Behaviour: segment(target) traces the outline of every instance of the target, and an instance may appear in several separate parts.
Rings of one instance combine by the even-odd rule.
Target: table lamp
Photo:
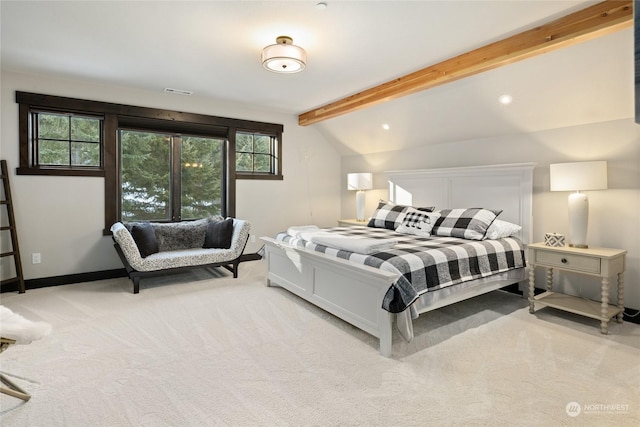
[[[550,191],[573,191],[568,197],[569,219],[569,246],[579,248],[588,248],[587,241],[588,215],[589,204],[587,195],[580,191],[607,189],[607,166],[606,161],[593,161],[589,162],[559,163],[550,165]]]
[[[365,194],[364,190],[372,189],[372,173],[348,173],[348,190],[357,190],[356,197],[356,205],[357,221],[365,222],[365,217],[364,213],[365,209]]]

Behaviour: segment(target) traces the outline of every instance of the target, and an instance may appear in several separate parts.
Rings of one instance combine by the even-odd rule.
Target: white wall
[[[589,192],[591,206],[588,242],[592,245],[628,249],[625,295],[625,306],[640,309],[640,148],[640,127],[630,119],[541,132],[427,146],[415,149],[361,156],[340,157],[330,144],[313,127],[298,127],[296,116],[261,110],[222,101],[135,90],[123,87],[105,86],[80,81],[3,72],[1,76],[1,124],[0,157],[9,162],[25,279],[29,279],[121,268],[109,237],[102,236],[104,217],[104,184],[102,178],[27,176],[14,175],[18,160],[18,111],[14,91],[23,91],[277,123],[284,124],[283,147],[284,181],[240,180],[237,186],[237,216],[252,221],[252,235],[271,236],[290,225],[313,223],[323,226],[335,225],[336,218],[355,217],[355,194],[346,190],[346,173],[351,172],[374,171],[374,190],[367,192],[367,212],[373,212],[378,199],[387,197],[385,170],[447,167],[524,162],[537,162],[534,174],[534,240],[541,241],[545,232],[567,233],[567,193],[549,191],[549,163],[570,161],[608,160],[609,190]],[[583,276],[569,275],[560,279],[565,291],[598,300],[598,280]],[[31,264],[31,255],[34,251],[42,254],[42,264]],[[3,279],[11,267],[5,257],[1,262]],[[259,241],[248,246],[247,251],[252,253],[260,247]],[[542,272],[538,272],[537,284],[543,283]],[[3,233],[2,248],[7,243]]]
[[[561,162],[603,160],[608,162],[608,190],[588,192],[590,207],[588,242],[591,246],[620,248],[628,250],[625,280],[625,306],[640,310],[640,207],[640,126],[628,119],[547,131],[428,146],[415,149],[360,156],[350,156],[342,158],[342,218],[355,218],[355,194],[346,190],[346,174],[350,172],[374,172],[374,190],[367,192],[367,211],[370,216],[380,198],[387,198],[387,182],[383,171],[390,170],[417,169],[526,162],[535,162],[533,207],[534,213],[533,241],[542,241],[545,232],[558,232],[566,235],[568,231],[567,192],[549,192],[549,164]],[[561,275],[559,288],[569,293],[599,300],[599,280],[583,275]],[[536,285],[543,288],[544,279],[542,268],[537,270]],[[612,297],[617,295],[614,289]]]
[[[11,182],[25,278],[30,279],[122,268],[110,238],[102,235],[104,224],[104,178],[78,177],[18,176],[14,172],[19,160],[18,149],[18,106],[15,102],[15,91],[21,91],[85,99],[283,124],[283,181],[240,180],[237,184],[236,216],[252,222],[252,234],[256,236],[271,236],[293,224],[305,224],[334,225],[340,211],[340,157],[331,145],[311,127],[298,127],[296,116],[255,109],[246,106],[192,96],[165,94],[159,88],[157,93],[122,87],[106,86],[79,81],[3,72],[1,76],[1,126],[0,157],[7,160],[11,171]],[[8,257],[2,260],[2,278],[7,277],[11,268]],[[31,264],[31,253],[42,253],[42,264]],[[247,247],[247,252],[255,252],[261,245],[259,240]],[[4,232],[2,246],[7,245]]]

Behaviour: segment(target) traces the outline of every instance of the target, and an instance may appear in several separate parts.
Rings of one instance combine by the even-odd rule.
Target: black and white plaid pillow
[[[456,237],[471,240],[482,240],[486,234],[489,227],[503,210],[491,210],[479,208],[471,208],[469,209],[446,209],[440,211],[441,216],[436,222],[431,232],[432,235],[444,237]]]
[[[396,230],[402,223],[402,221],[406,213],[407,209],[411,208],[410,206],[402,205],[397,205],[387,201],[380,200],[377,208],[367,224],[368,227],[379,228],[383,228],[392,230]],[[435,207],[425,207],[421,208],[415,208],[415,209],[428,212],[434,211]]]
[[[401,224],[396,230],[396,232],[415,235],[423,237],[428,237],[431,235],[431,231],[436,222],[440,217],[440,213],[436,212],[428,212],[422,211],[412,208],[408,208]]]

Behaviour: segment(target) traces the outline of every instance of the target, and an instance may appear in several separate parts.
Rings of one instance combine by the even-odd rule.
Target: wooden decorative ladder
[[[0,286],[4,286],[13,283],[18,282],[19,293],[25,293],[25,286],[20,255],[13,205],[10,186],[8,169],[6,160],[0,160],[0,179],[2,180],[4,193],[4,199],[0,201],[0,207],[6,207],[7,211],[7,223],[0,226],[0,235],[4,236],[5,232],[9,232],[11,239],[11,250],[6,252],[1,252],[0,257],[13,257],[15,268],[16,276],[14,277],[1,280]]]

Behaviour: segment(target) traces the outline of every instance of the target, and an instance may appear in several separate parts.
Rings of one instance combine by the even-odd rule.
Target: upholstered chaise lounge
[[[176,223],[131,223],[125,224],[118,222],[111,227],[115,248],[123,263],[128,275],[134,285],[134,293],[139,293],[140,278],[145,277],[164,275],[196,267],[223,267],[232,272],[237,279],[239,265],[243,258],[243,252],[249,237],[250,222],[229,217],[225,220],[209,218],[195,221],[187,221]]]

